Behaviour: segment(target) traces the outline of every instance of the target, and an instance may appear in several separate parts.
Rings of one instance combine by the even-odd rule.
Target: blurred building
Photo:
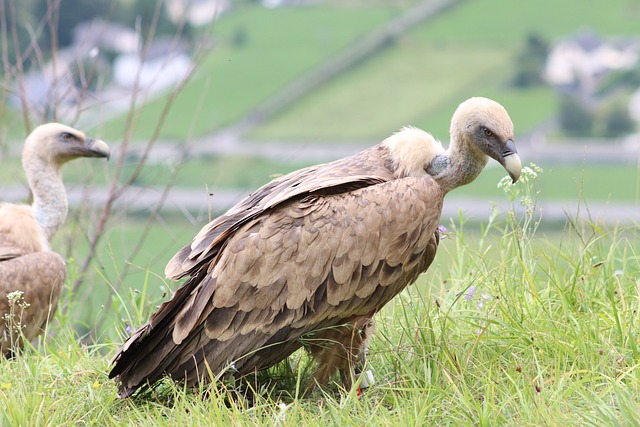
[[[227,11],[231,8],[231,0],[165,0],[168,15],[170,20],[175,23],[186,22],[195,27],[209,24],[214,19],[221,14]]]
[[[594,93],[603,77],[614,71],[633,69],[638,62],[640,47],[638,40],[622,39],[605,40],[590,30],[583,30],[573,36],[559,42],[552,48],[548,57],[545,72],[545,79],[555,86],[569,88],[588,94]]]

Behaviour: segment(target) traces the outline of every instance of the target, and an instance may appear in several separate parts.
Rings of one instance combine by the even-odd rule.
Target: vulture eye
[[[483,130],[485,136],[487,137],[491,137],[493,136],[493,132],[490,130],[486,128],[484,128],[484,132]]]
[[[71,142],[76,140],[77,139],[75,135],[72,134],[67,132],[62,132],[64,133],[61,133],[60,137],[63,142]]]

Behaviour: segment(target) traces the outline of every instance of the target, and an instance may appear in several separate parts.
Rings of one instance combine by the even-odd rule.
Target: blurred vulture
[[[439,239],[437,228],[446,193],[475,179],[491,157],[503,165],[515,183],[522,168],[513,140],[514,131],[511,119],[502,105],[485,98],[471,98],[460,105],[452,118],[450,147],[446,150],[430,134],[415,128],[405,128],[370,149],[334,162],[305,168],[271,181],[206,226],[168,264],[164,273],[173,280],[189,277],[168,302],[163,303],[155,314],[125,342],[112,361],[115,365],[109,375],[119,383],[119,396],[126,397],[166,376],[193,386],[230,375],[240,377],[271,367],[304,345],[319,364],[309,386],[326,383],[339,370],[344,387],[350,388],[362,360],[375,313],[427,269],[434,259]]]
[[[33,205],[0,203],[0,350],[7,356],[24,344],[23,339],[30,340],[40,335],[55,312],[62,286],[66,277],[66,269],[63,257],[50,249],[49,241],[66,219],[68,208],[66,192],[61,177],[60,167],[68,161],[81,157],[109,157],[109,147],[102,141],[86,137],[82,132],[58,123],[49,123],[36,128],[26,139],[22,155],[22,162],[33,197]],[[9,302],[9,294],[13,294],[14,303]]]

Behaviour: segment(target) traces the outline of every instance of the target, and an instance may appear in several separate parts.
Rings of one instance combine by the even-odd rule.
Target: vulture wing
[[[167,268],[175,278],[190,274],[189,280],[124,345],[114,359],[115,365],[109,377],[118,377],[122,398],[167,373],[192,385],[199,381],[208,381],[210,372],[217,376],[231,367],[241,374],[266,368],[282,360],[303,344],[299,338],[307,333],[340,325],[360,317],[371,316],[427,268],[433,258],[437,244],[435,232],[442,208],[443,194],[438,184],[431,177],[392,179],[389,171],[382,163],[374,174],[354,174],[346,159],[318,168],[305,169],[268,184],[220,218],[206,226],[191,244],[176,255]],[[340,174],[326,170],[329,166],[344,171]]]
[[[378,145],[355,155],[326,164],[317,165],[298,170],[270,182],[254,192],[223,215],[206,225],[198,234],[191,243],[176,254],[168,264],[165,270],[166,277],[177,280],[198,270],[198,266],[211,260],[217,253],[222,242],[241,225],[283,202],[310,194],[320,192],[324,194],[347,191],[391,180],[393,176],[385,162],[385,149]]]
[[[28,205],[3,203],[0,203],[0,259],[4,257],[9,257],[13,254],[16,255],[46,250],[48,245],[45,237],[37,221],[32,207]]]
[[[20,247],[12,242],[5,239],[0,235],[0,262],[8,260],[13,259],[21,255],[28,253],[24,248]]]
[[[24,254],[18,248],[2,246],[0,239],[0,313],[13,317],[13,324],[8,323],[4,317],[0,317],[0,348],[3,354],[9,353],[13,343],[21,344],[23,336],[26,340],[31,340],[40,334],[55,311],[60,294],[66,275],[66,270],[64,260],[60,255],[54,252],[39,252]],[[21,300],[29,305],[24,308],[18,303],[11,304],[8,295],[16,291],[22,292]],[[22,334],[18,333],[21,328]]]

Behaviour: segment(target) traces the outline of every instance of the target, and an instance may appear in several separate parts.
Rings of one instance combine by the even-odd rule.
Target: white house
[[[141,39],[139,34],[135,31],[121,24],[105,21],[101,19],[93,19],[93,20],[82,22],[75,27],[73,32],[74,36],[72,45],[78,56],[88,55],[93,49],[106,50],[117,53],[129,53],[136,52],[139,48],[141,44]]]
[[[629,102],[628,108],[630,117],[637,122],[640,123],[640,88],[638,88],[632,96]]]
[[[639,57],[640,43],[636,40],[604,40],[591,31],[583,30],[574,36],[559,42],[553,47],[548,57],[545,72],[545,79],[550,83],[557,86],[579,85],[582,90],[588,93],[593,92],[597,87],[598,81],[609,72],[619,70],[625,70],[633,68],[638,61]]]
[[[231,4],[230,0],[165,0],[167,11],[169,18],[172,22],[177,23],[185,21],[196,27],[208,24],[218,16],[231,8]]]
[[[182,47],[173,42],[172,38],[157,38],[147,50],[144,59],[138,52],[119,55],[113,63],[113,79],[116,84],[125,88],[132,88],[137,84],[139,89],[154,91],[167,87],[185,77],[190,70],[192,63],[188,55]]]

